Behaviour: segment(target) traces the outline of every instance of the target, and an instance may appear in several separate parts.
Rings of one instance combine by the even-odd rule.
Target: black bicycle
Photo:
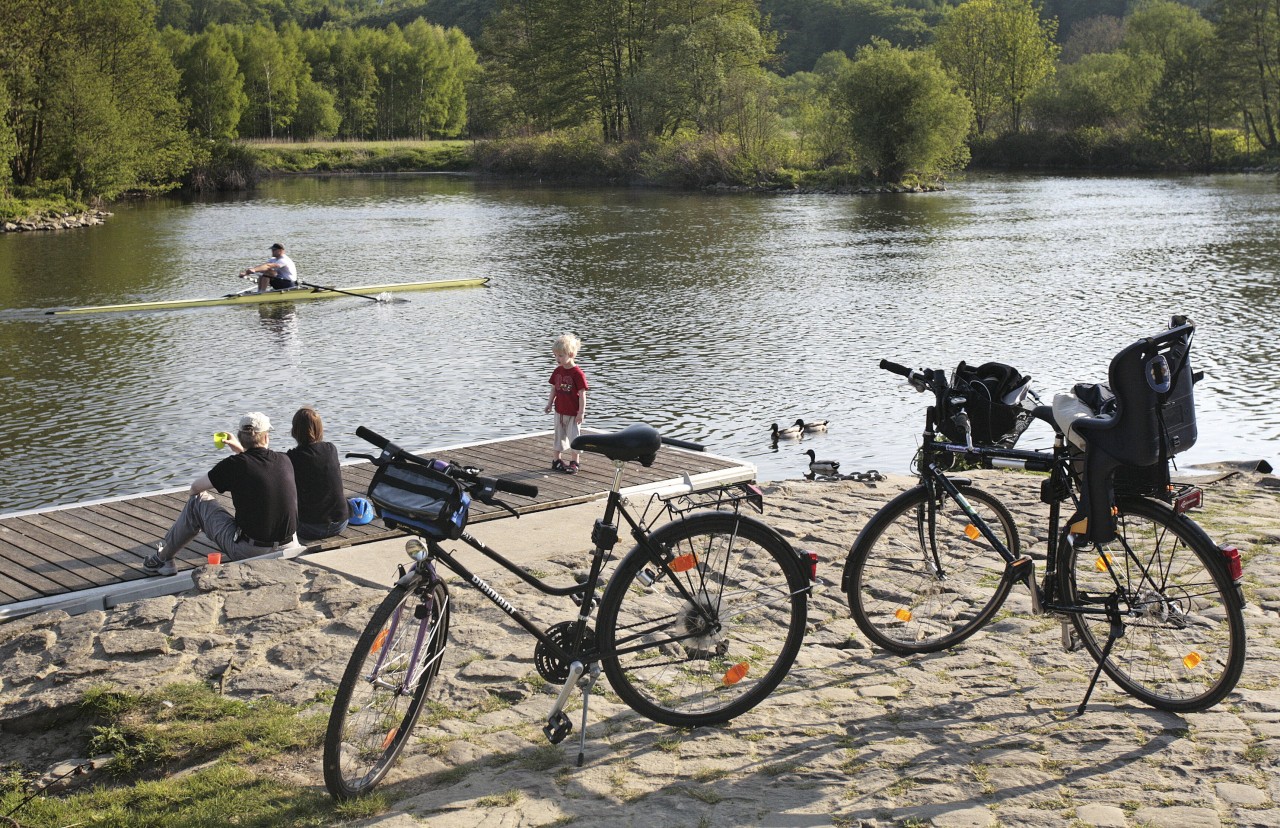
[[[615,473],[602,518],[593,525],[591,567],[583,582],[552,587],[464,531],[472,500],[516,511],[495,496],[500,492],[536,497],[536,486],[479,475],[480,470],[413,455],[362,426],[356,434],[381,449],[369,495],[385,524],[414,534],[408,546],[413,562],[373,614],[353,652],[334,701],[325,741],[323,765],[326,787],[340,801],[367,793],[383,778],[404,747],[443,667],[451,612],[448,586],[437,571],[440,565],[482,593],[536,639],[533,667],[544,680],[561,688],[542,731],[552,743],[560,743],[573,729],[564,709],[575,687],[582,691],[583,703],[578,763],[584,760],[588,698],[602,668],[615,692],[636,712],[660,723],[684,728],[722,723],[751,710],[771,693],[789,671],[803,640],[811,582],[816,579],[816,556],[796,552],[778,532],[740,511],[741,504],[762,502],[755,487],[719,490],[707,511],[661,510],[674,519],[654,530],[632,515],[620,493],[623,470],[628,461],[651,465],[663,442],[697,450],[697,445],[665,438],[648,425],[634,425],[614,433],[582,435],[573,442],[573,450],[600,453],[614,462]],[[575,617],[540,630],[501,594],[457,560],[441,542],[458,539],[546,595],[570,598],[578,609]],[[600,595],[604,571],[619,536],[616,517],[624,519],[637,545],[620,560]]]
[[[1241,558],[1235,548],[1216,545],[1187,513],[1203,501],[1200,488],[1170,484],[1169,461],[1196,440],[1189,352],[1194,326],[1177,316],[1170,329],[1129,346],[1111,361],[1108,385],[1078,386],[1049,405],[1039,405],[1025,378],[1009,366],[992,363],[974,369],[961,363],[949,382],[944,370],[912,369],[883,360],[879,367],[902,376],[918,391],[934,393],[915,467],[921,482],[879,510],[856,538],[846,563],[842,584],[858,627],[878,646],[902,655],[938,651],[961,643],[991,620],[1017,581],[1029,586],[1034,612],[1061,615],[1064,649],[1085,648],[1098,664],[1078,712],[1083,712],[1102,670],[1127,692],[1153,706],[1170,711],[1197,711],[1218,703],[1235,687],[1245,662]],[[1046,473],[1039,495],[1049,508],[1044,580],[1037,582],[1034,560],[1020,553],[1017,526],[1001,500],[948,471],[963,463],[972,468],[1017,468]],[[1013,446],[1032,418],[1048,423],[1057,435],[1051,451],[1021,451]]]

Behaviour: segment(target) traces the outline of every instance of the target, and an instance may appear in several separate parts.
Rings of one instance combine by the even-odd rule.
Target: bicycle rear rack
[[[641,521],[649,524],[651,514],[655,520],[664,513],[668,520],[677,520],[694,511],[729,511],[737,513],[745,502],[762,515],[764,511],[764,496],[762,490],[754,483],[740,482],[700,491],[670,494],[654,493],[642,513]]]

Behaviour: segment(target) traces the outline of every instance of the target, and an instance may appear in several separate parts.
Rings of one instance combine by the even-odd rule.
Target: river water
[[[797,478],[807,470],[807,447],[851,470],[907,471],[927,401],[876,365],[882,357],[915,366],[952,368],[959,360],[1013,363],[1049,396],[1077,382],[1102,380],[1112,354],[1182,312],[1199,324],[1193,358],[1207,379],[1196,387],[1200,439],[1181,464],[1227,459],[1280,461],[1280,184],[1274,176],[1064,178],[1002,175],[968,177],[941,193],[867,196],[706,194],[624,189],[558,189],[435,175],[282,179],[246,196],[219,200],[162,199],[118,206],[106,226],[62,232],[0,235],[0,458],[0,512],[184,485],[219,459],[210,437],[248,410],[264,410],[280,425],[274,448],[289,446],[288,421],[298,405],[315,405],[325,417],[328,437],[344,451],[365,449],[352,433],[361,423],[414,447],[440,446],[543,431],[553,335],[571,329],[585,341],[580,359],[591,384],[588,424],[609,429],[640,421],[758,465],[761,479]],[[470,276],[491,276],[490,287],[404,294],[407,302],[384,304],[358,299],[74,317],[45,316],[52,307],[219,295],[243,287],[235,273],[263,259],[274,241],[285,241],[304,279],[338,286]],[[800,418],[831,420],[830,433],[774,447],[768,426]],[[1050,438],[1036,425],[1019,446],[1046,446]]]

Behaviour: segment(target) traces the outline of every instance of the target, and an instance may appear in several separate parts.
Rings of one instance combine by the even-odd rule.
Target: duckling
[[[797,439],[801,437],[803,433],[803,429],[799,426],[794,425],[781,429],[775,422],[772,426],[772,438],[775,442],[781,438],[790,439]]]
[[[828,430],[829,421],[823,420],[806,422],[801,419],[797,419],[796,424],[804,433],[825,432]]]
[[[830,460],[817,460],[814,450],[808,450],[804,453],[810,458],[809,471],[816,475],[834,475],[838,474],[839,462]]]

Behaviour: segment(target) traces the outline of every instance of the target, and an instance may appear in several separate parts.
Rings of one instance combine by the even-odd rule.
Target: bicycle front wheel
[[[896,654],[936,652],[962,642],[988,622],[1007,597],[1011,584],[1003,578],[1005,562],[957,502],[941,491],[935,499],[924,486],[916,486],[887,503],[863,528],[851,549],[843,581],[853,617],[861,631],[875,644]],[[968,486],[960,488],[961,494],[1004,547],[1015,556],[1019,554],[1019,541],[1014,520],[1005,506],[991,494]]]
[[[1159,709],[1176,712],[1199,711],[1216,704],[1236,686],[1245,661],[1245,635],[1241,601],[1228,576],[1219,550],[1196,523],[1162,503],[1146,499],[1126,499],[1117,503],[1116,538],[1107,544],[1084,544],[1076,548],[1065,531],[1060,545],[1059,576],[1062,596],[1068,605],[1089,607],[1096,612],[1072,614],[1074,626],[1095,661],[1101,660],[1112,626],[1102,611],[1108,598],[1116,599],[1123,629],[1102,665],[1107,675],[1129,694]]]
[[[603,668],[613,689],[632,709],[657,722],[686,728],[725,722],[753,708],[773,691],[788,672],[802,643],[807,617],[808,580],[792,547],[768,527],[749,518],[731,513],[707,513],[670,523],[650,535],[653,547],[670,551],[666,563],[656,563],[641,545],[623,559],[602,597],[598,626]]]
[[[323,767],[326,786],[334,799],[345,800],[367,794],[381,781],[405,746],[440,668],[447,641],[449,617],[449,598],[445,584],[437,582],[396,587],[377,608],[358,641],[339,686],[328,724],[324,746]]]

